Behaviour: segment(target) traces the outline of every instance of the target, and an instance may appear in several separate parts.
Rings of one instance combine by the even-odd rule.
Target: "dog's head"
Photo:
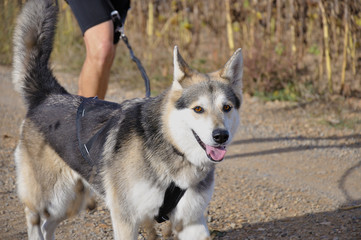
[[[183,59],[179,53],[177,47],[174,48],[174,78],[172,86],[169,93],[169,101],[164,118],[166,129],[165,130],[173,145],[190,160],[194,164],[199,166],[211,162],[219,162],[224,159],[226,152],[226,148],[230,143],[236,131],[239,124],[239,109],[241,105],[242,97],[242,87],[243,59],[241,49],[237,50],[221,70],[207,74],[203,74],[191,69]]]

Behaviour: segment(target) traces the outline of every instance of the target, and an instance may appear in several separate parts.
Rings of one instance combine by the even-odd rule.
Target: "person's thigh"
[[[103,22],[92,27],[86,30],[84,34],[84,38],[86,46],[88,52],[94,50],[98,48],[111,48],[109,49],[115,48],[116,45],[113,46],[113,22],[110,20]]]

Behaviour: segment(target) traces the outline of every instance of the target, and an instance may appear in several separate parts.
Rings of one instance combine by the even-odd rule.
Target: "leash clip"
[[[111,17],[113,22],[115,26],[115,32],[119,32],[122,38],[124,35],[125,37],[124,32],[124,25],[122,24],[120,16],[118,11],[117,10],[113,10],[111,13]]]

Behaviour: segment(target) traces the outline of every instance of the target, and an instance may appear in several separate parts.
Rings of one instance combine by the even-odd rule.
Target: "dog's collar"
[[[154,217],[157,222],[161,223],[170,219],[169,218],[168,214],[172,212],[174,210],[178,203],[181,199],[186,191],[186,189],[182,189],[178,187],[173,181],[166,190],[164,197],[163,205],[159,208],[158,215]]]

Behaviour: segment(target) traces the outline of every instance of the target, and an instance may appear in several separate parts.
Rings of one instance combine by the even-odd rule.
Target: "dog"
[[[15,152],[18,197],[24,205],[29,239],[53,239],[55,230],[61,221],[75,215],[87,207],[92,196],[96,194],[103,198],[110,212],[115,239],[137,239],[138,229],[144,222],[161,222],[169,220],[175,238],[190,240],[211,239],[204,215],[213,193],[215,165],[225,158],[226,148],[232,141],[240,121],[239,111],[242,101],[242,87],[243,59],[241,49],[236,51],[222,69],[208,74],[202,74],[190,68],[175,46],[173,58],[174,69],[173,82],[170,87],[157,97],[127,100],[119,104],[70,94],[59,84],[52,72],[49,61],[52,50],[58,10],[56,4],[51,0],[30,0],[24,6],[19,16],[14,34],[14,59],[12,76],[15,88],[23,97],[27,110],[26,116],[22,123],[20,139]]]

